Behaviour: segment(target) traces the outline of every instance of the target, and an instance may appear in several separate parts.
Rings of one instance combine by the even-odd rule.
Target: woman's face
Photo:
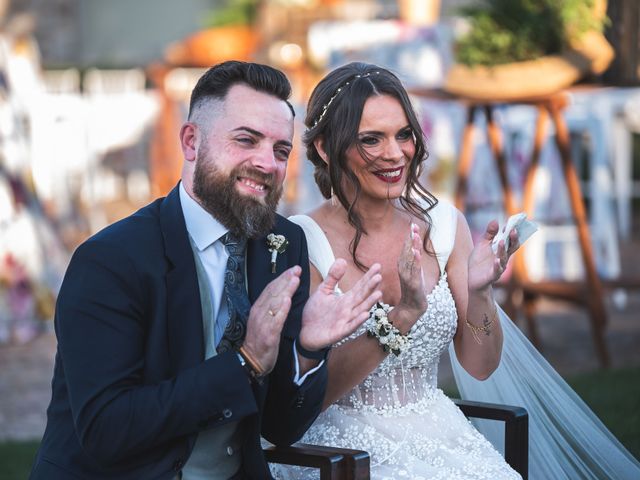
[[[401,104],[396,98],[388,95],[378,95],[371,97],[365,102],[356,140],[352,146],[346,151],[347,164],[357,177],[362,187],[362,196],[378,199],[387,199],[400,197],[405,187],[408,167],[415,154],[415,137]]]

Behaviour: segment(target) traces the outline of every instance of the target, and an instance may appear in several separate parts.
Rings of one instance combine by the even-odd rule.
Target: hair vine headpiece
[[[327,103],[323,105],[322,111],[318,118],[313,122],[312,128],[316,127],[318,123],[322,120],[334,100],[340,93],[344,89],[357,79],[370,77],[372,75],[376,75],[380,74],[380,71],[374,71],[361,74],[357,74],[352,77],[342,85],[338,87],[334,94],[332,95]]]

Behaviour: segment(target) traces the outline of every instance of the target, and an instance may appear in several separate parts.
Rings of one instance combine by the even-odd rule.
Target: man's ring
[[[269,308],[268,313],[269,315],[273,317],[275,316],[275,313],[270,309]]]

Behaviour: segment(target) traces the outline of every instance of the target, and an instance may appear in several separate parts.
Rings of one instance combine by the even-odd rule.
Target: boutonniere
[[[284,235],[276,235],[272,233],[267,236],[267,244],[268,248],[271,253],[271,261],[272,273],[276,273],[276,264],[277,254],[285,252],[289,242]]]

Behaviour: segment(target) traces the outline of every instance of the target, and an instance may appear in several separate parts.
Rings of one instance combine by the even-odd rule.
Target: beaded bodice
[[[371,454],[371,478],[379,479],[446,480],[456,479],[493,480],[513,480],[519,477],[493,448],[471,425],[462,413],[437,386],[438,364],[441,356],[451,343],[457,328],[457,310],[448,282],[446,267],[454,242],[458,213],[452,205],[441,202],[430,213],[433,222],[430,237],[440,268],[440,278],[427,297],[427,310],[416,322],[410,331],[411,343],[398,357],[390,353],[374,371],[342,398],[322,412],[301,440],[305,443],[364,450]],[[322,276],[326,276],[334,257],[331,247],[322,229],[309,217],[302,215],[291,218],[304,229],[308,244],[310,260]],[[279,469],[275,474],[276,479],[295,480],[317,478],[317,472],[303,472],[295,466],[290,469]],[[363,334],[367,327],[363,326],[344,342]]]
[[[359,385],[336,403],[341,406],[380,410],[403,408],[413,408],[414,404],[426,401],[431,398],[437,386],[437,374],[440,357],[452,340],[457,327],[457,314],[453,297],[449,288],[445,271],[433,289],[427,296],[428,307],[425,313],[419,318],[410,331],[411,341],[409,348],[398,356],[391,354]],[[345,341],[363,334],[366,329],[363,325]]]

